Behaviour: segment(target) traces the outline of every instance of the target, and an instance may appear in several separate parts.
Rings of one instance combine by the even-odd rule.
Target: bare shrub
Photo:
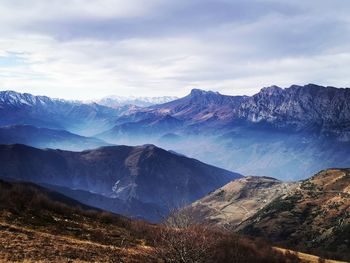
[[[154,245],[158,258],[165,263],[227,263],[246,263],[251,262],[264,263],[291,262],[301,262],[295,255],[286,255],[273,249],[270,245],[261,240],[257,242],[251,239],[233,234],[226,230],[213,228],[212,226],[197,223],[196,215],[190,207],[179,211],[173,210],[163,224],[153,232],[154,240]]]

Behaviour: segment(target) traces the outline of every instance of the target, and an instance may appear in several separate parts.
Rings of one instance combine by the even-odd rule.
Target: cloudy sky
[[[253,94],[263,86],[278,85],[285,87],[294,84],[313,83],[343,87],[350,87],[350,1],[344,0],[185,0],[0,0],[0,89],[32,93],[72,99],[91,99],[110,95],[161,96],[165,95],[180,96],[187,94],[191,88],[211,89],[226,94]]]

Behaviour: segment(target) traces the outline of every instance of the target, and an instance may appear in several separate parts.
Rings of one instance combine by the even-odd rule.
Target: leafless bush
[[[214,245],[215,239],[207,226],[197,224],[191,209],[173,209],[170,213],[168,217],[158,229],[154,237],[154,243],[158,257],[165,263],[172,262],[190,263],[205,262],[209,258],[210,248]]]
[[[162,225],[153,231],[154,245],[158,258],[165,263],[222,263],[244,263],[255,262],[259,263],[296,262],[301,262],[295,255],[285,255],[275,250],[268,244],[262,241],[257,242],[254,240],[239,236],[222,229],[216,229],[211,226],[200,224],[190,207],[185,209],[175,210],[171,211],[169,216]]]

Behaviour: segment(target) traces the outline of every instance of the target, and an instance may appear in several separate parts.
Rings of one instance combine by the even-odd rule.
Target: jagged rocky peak
[[[218,105],[228,104],[232,103],[234,97],[232,96],[223,95],[218,92],[201,90],[202,89],[192,89],[190,95],[189,93],[188,98],[190,98],[191,103],[193,103],[207,106]]]
[[[199,89],[192,89],[190,95],[191,96],[196,96],[211,95],[222,95],[218,92],[210,91],[207,91]]]
[[[270,95],[279,94],[283,92],[283,88],[280,87],[275,85],[273,85],[271,86],[262,88],[260,92],[260,93],[264,93],[268,95]]]
[[[309,83],[310,84],[302,85],[291,85],[290,87],[286,88],[282,88],[278,86],[274,85],[267,87],[262,88],[258,94],[277,95],[284,95],[288,93],[291,94],[296,92],[311,93],[317,93],[331,91],[331,90],[335,92],[340,89],[334,87],[328,86],[323,86],[315,84]]]

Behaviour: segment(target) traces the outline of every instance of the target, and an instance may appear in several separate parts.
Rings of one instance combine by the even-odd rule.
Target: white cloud
[[[272,6],[266,12],[266,7],[244,17],[230,17],[229,12],[223,21],[221,17],[213,17],[210,8],[205,6],[209,1],[202,1],[202,13],[194,15],[201,23],[191,20],[192,9],[187,6],[188,2],[167,3],[163,1],[141,1],[114,1],[110,0],[92,1],[69,0],[53,1],[21,1],[16,0],[0,2],[0,22],[6,26],[0,28],[0,88],[17,90],[59,97],[79,99],[89,99],[113,94],[149,96],[166,95],[184,96],[192,87],[217,90],[229,94],[251,94],[257,92],[261,87],[275,84],[285,86],[312,82],[327,85],[350,86],[350,41],[349,26],[350,22],[345,14],[350,8],[349,4],[339,0],[331,10],[328,4],[320,5],[314,8],[308,4],[297,4],[293,1],[288,1],[288,6],[283,6],[287,1],[250,1],[254,3],[268,3]],[[8,56],[9,52],[14,52],[20,59],[16,66],[1,64],[2,57]],[[165,15],[173,11],[177,20],[173,20]],[[69,32],[70,38],[64,39],[65,32]],[[244,1],[226,2],[246,4]],[[73,19],[71,24],[64,24]],[[334,15],[339,10],[339,16]]]

